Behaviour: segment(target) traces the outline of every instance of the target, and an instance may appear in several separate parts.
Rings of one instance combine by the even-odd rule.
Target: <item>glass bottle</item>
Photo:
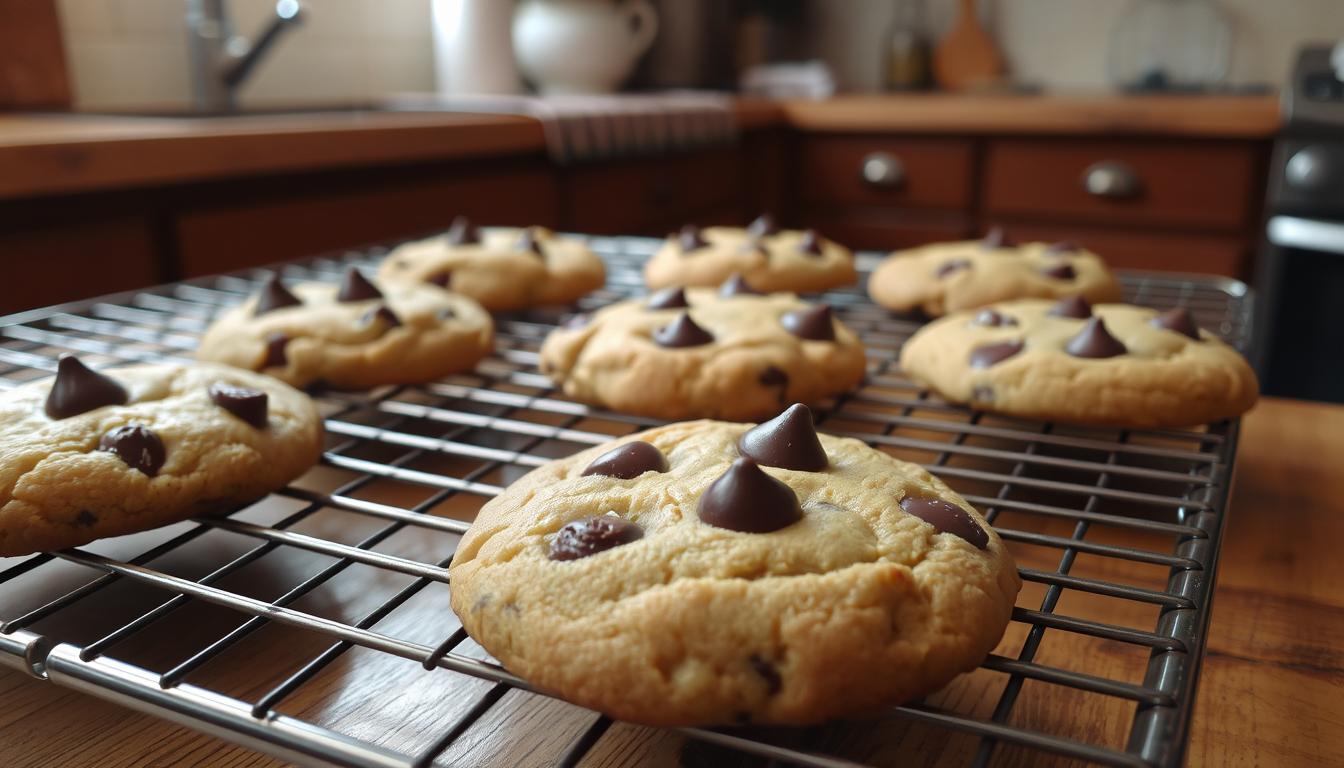
[[[930,50],[924,30],[924,0],[896,0],[891,24],[884,38],[885,64],[884,81],[887,89],[895,91],[920,90],[929,86]]]

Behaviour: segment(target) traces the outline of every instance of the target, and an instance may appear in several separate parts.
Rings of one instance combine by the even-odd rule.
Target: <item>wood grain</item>
[[[1097,134],[1186,136],[1271,139],[1281,126],[1277,95],[1169,97],[1165,96],[1120,96],[1101,92],[1028,95],[955,94],[841,95],[822,101],[789,101],[782,104],[785,121],[796,129],[813,132],[886,132],[992,134]]]
[[[1337,470],[1344,432],[1344,407],[1268,399],[1246,417],[1208,647],[1189,750],[1190,765],[1318,766],[1344,753],[1344,706],[1337,692],[1344,683],[1344,599],[1337,588],[1338,543],[1344,533],[1344,478]],[[13,766],[197,765],[268,768],[277,761],[48,684],[0,672],[0,754]],[[400,660],[356,649],[281,703],[280,710],[406,750],[424,746],[489,691],[489,684],[447,673],[415,674]],[[504,696],[436,764],[549,765],[595,722],[592,713],[558,702],[514,691]],[[761,730],[756,735],[785,744],[822,749],[876,764],[964,764],[978,744],[968,737],[887,717],[877,721],[840,723],[804,731]],[[1009,722],[1123,749],[1133,706],[1122,701],[1029,682]],[[266,688],[238,678],[244,663],[252,678],[281,679],[327,643],[309,634],[273,625],[191,675],[190,682],[253,697]],[[580,765],[596,767],[722,765],[729,754],[670,732],[616,724],[604,731]],[[1148,657],[1142,647],[1057,632],[1048,634],[1037,658],[1043,662],[1140,683]],[[370,581],[368,570],[344,574],[305,601],[303,609],[350,620],[404,582],[391,575]],[[379,627],[431,645],[456,626],[444,621],[443,594],[433,589],[412,600]],[[959,678],[931,699],[935,704],[987,716],[1005,676],[982,670]],[[1157,616],[1151,606],[1071,592],[1062,610],[1074,615],[1143,625]],[[1074,574],[1160,587],[1166,569],[1084,556]],[[311,565],[276,562],[229,588],[266,595]],[[311,534],[353,540],[369,531],[324,513],[299,529]],[[443,545],[419,533],[394,536],[387,551],[423,558]],[[359,495],[406,504],[423,498],[425,489],[390,482]],[[996,751],[995,765],[1072,764],[1011,746]],[[184,563],[226,555],[243,544],[228,536],[181,554]],[[179,617],[206,638],[228,614],[213,608]],[[1013,545],[1021,565],[1049,568],[1058,551]],[[398,686],[398,706],[370,715],[362,700],[388,701],[388,686]],[[998,651],[1015,654],[1026,632],[1014,623]],[[481,499],[460,494],[450,506],[454,516],[468,515]],[[1150,535],[1116,534],[1105,542],[1153,547]],[[148,664],[163,652],[148,646],[118,650]],[[348,478],[332,469],[307,481],[328,488]],[[1019,604],[1039,602],[1043,587],[1028,583]],[[128,592],[118,614],[144,609]],[[458,651],[480,655],[470,642]]]
[[[1251,215],[1253,185],[1258,182],[1259,146],[1250,142],[1150,141],[1073,138],[1069,139],[1001,139],[988,142],[981,203],[989,215],[1033,216],[1050,220],[1135,225],[1151,224],[1236,232],[1242,230]],[[1084,174],[1097,163],[1115,162],[1132,171],[1140,186],[1133,198],[1114,199],[1090,194],[1083,186]]]
[[[71,100],[70,84],[56,0],[0,0],[0,109],[48,109],[69,107]]]

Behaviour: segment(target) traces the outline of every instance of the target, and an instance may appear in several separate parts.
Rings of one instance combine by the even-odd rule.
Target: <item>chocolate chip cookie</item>
[[[74,356],[63,356],[55,377],[22,385],[0,396],[0,557],[76,546],[101,538],[149,529],[256,499],[296,478],[317,460],[322,449],[322,420],[309,397],[269,377],[220,365],[144,365],[101,372],[90,369]]]
[[[993,411],[1030,418],[1134,427],[1187,426],[1233,417],[1251,408],[1259,393],[1255,375],[1242,355],[1207,331],[1197,328],[1189,312],[1182,308],[1163,311],[1123,304],[1091,305],[1079,296],[1054,302],[1036,299],[1001,303],[991,307],[953,314],[925,326],[907,341],[900,356],[904,371],[951,401]]]
[[[669,288],[642,299],[628,300],[576,318],[551,333],[540,348],[540,367],[571,397],[626,412],[668,419],[715,417],[734,419],[760,418],[793,401],[813,402],[845,392],[860,383],[865,373],[865,351],[856,334],[834,318],[829,305],[811,305],[787,293],[755,294],[738,276],[718,290]]]
[[[740,274],[752,288],[766,292],[815,292],[855,283],[856,275],[852,255],[848,249],[819,235],[816,230],[780,230],[769,216],[761,216],[747,228],[686,226],[671,237],[645,266],[645,282],[651,290],[675,286],[716,286],[734,274]]]
[[[404,244],[393,250],[382,264],[378,276],[385,282],[428,282],[472,298],[491,311],[514,310],[543,305],[569,304],[605,284],[604,263],[580,239],[560,237],[544,227],[479,229],[463,217],[459,217],[446,235]]]
[[[382,385],[424,382],[472,367],[493,349],[493,323],[488,313],[472,300],[430,284],[392,283],[377,287],[355,267],[349,267],[341,284],[303,283],[288,288],[274,275],[255,296],[219,317],[201,340],[197,358],[267,373],[300,388],[318,382],[338,388],[358,389]]]
[[[470,635],[510,670],[541,688],[621,720],[657,725],[808,724],[923,696],[979,663],[996,644],[1007,625],[1020,584],[1012,559],[996,534],[967,502],[926,471],[851,439],[816,434],[806,407],[795,406],[762,426],[708,421],[677,423],[642,432],[539,467],[486,504],[460,543],[450,568],[452,606]]]
[[[1068,242],[1014,244],[998,228],[982,240],[934,244],[895,252],[875,269],[868,283],[868,292],[875,302],[899,312],[919,310],[932,317],[1016,298],[1057,298],[1079,294],[1094,302],[1118,301],[1121,297],[1120,285],[1097,254]]]

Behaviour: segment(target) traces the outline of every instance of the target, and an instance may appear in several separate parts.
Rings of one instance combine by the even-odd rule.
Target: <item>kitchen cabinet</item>
[[[444,228],[460,213],[485,224],[559,226],[557,181],[540,159],[535,161],[471,163],[281,180],[266,184],[240,183],[221,189],[204,190],[194,201],[178,206],[174,214],[177,260],[183,277],[192,277],[418,235]]]
[[[817,227],[854,248],[889,250],[942,240],[977,236],[993,226],[1003,226],[1017,239],[1070,239],[1099,252],[1116,267],[1209,273],[1246,278],[1260,218],[1268,142],[1140,136],[1105,137],[1085,136],[1025,137],[982,135],[944,137],[867,133],[801,135],[796,182],[798,205],[792,224]]]

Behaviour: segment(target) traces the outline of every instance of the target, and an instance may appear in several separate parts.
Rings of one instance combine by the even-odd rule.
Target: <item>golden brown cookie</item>
[[[393,250],[380,266],[379,279],[389,284],[393,282],[432,283],[472,298],[491,311],[515,310],[544,305],[570,304],[605,284],[605,266],[581,239],[558,236],[544,227],[478,229],[463,217],[459,217],[446,235],[404,244]]]
[[[978,408],[1029,418],[1136,427],[1187,426],[1237,416],[1252,407],[1258,397],[1258,380],[1243,356],[1209,332],[1197,328],[1186,309],[1158,310],[1123,304],[1092,305],[1075,296],[1058,302],[1035,299],[1001,303],[987,308],[953,314],[925,326],[907,341],[900,356],[903,370],[952,402],[969,403]]]
[[[622,720],[657,725],[808,724],[923,696],[977,665],[996,644],[1008,623],[1020,582],[1012,560],[999,538],[971,506],[930,473],[856,441],[814,433],[809,412],[798,405],[763,426],[707,421],[678,423],[638,433],[537,468],[485,505],[458,548],[450,569],[452,606],[470,635],[510,670],[545,690]]]
[[[933,244],[895,252],[875,269],[868,282],[869,295],[878,303],[897,312],[921,311],[932,317],[1018,298],[1057,298],[1080,294],[1095,303],[1117,301],[1122,297],[1119,284],[1098,255],[1070,243],[1025,243],[1018,246],[1007,242],[999,229],[982,240]]]
[[[73,356],[62,357],[56,377],[33,382],[0,394],[0,557],[70,547],[102,538],[149,529],[253,500],[288,483],[315,463],[322,449],[322,420],[308,396],[272,378],[220,365],[143,365],[95,373]]]
[[[652,290],[675,286],[716,286],[739,273],[753,289],[766,292],[817,292],[854,283],[857,277],[850,250],[819,235],[815,230],[779,230],[769,216],[761,216],[748,228],[686,226],[670,238],[645,266],[645,283]]]
[[[856,387],[865,374],[865,349],[856,334],[833,317],[828,305],[811,305],[787,293],[761,295],[745,291],[742,281],[733,279],[720,290],[670,288],[642,299],[623,301],[567,323],[550,334],[540,350],[540,367],[571,397],[626,412],[668,419],[711,417],[734,419],[760,418],[793,401],[816,402]]]
[[[218,317],[202,338],[197,358],[264,372],[300,388],[318,382],[337,388],[358,389],[388,384],[420,383],[471,368],[493,349],[493,323],[489,314],[472,300],[429,284],[393,283],[377,287],[351,266],[340,285],[306,282],[287,289],[274,275],[252,299]]]

